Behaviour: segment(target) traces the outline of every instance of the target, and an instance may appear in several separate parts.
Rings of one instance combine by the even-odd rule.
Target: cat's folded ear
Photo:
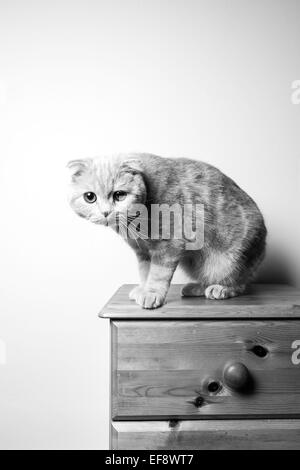
[[[135,185],[136,193],[140,196],[139,202],[144,203],[146,199],[148,191],[148,184],[147,177],[145,173],[145,169],[140,160],[136,158],[131,158],[122,162],[119,173],[120,175],[128,173],[134,176],[133,180]]]
[[[77,160],[72,160],[68,162],[67,167],[70,170],[72,179],[74,181],[79,177],[83,175],[84,173],[90,169],[91,165],[91,160],[89,159],[75,159]]]
[[[144,172],[140,160],[133,158],[135,159],[131,158],[133,159],[129,159],[122,162],[121,168],[120,168],[122,172],[125,172],[133,174],[139,174],[143,176],[144,176]]]

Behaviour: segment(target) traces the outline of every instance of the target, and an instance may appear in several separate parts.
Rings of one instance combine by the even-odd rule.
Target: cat
[[[121,154],[116,156],[91,158],[70,161],[68,165],[71,172],[71,180],[70,205],[78,215],[94,223],[106,226],[111,226],[122,235],[136,253],[141,283],[130,292],[129,297],[143,308],[151,309],[163,306],[175,270],[179,264],[193,281],[184,285],[181,292],[182,296],[204,296],[208,299],[226,299],[243,294],[256,272],[264,257],[267,233],[263,217],[255,202],[231,179],[213,166],[200,161],[182,158],[172,159],[149,154]],[[149,209],[154,204],[164,204],[173,205],[173,203],[198,205],[204,208],[203,230],[204,234],[203,246],[198,249],[187,249],[185,237],[155,238],[143,237],[144,233],[137,225],[136,237],[125,236],[124,228],[132,232],[128,224],[135,219],[127,214],[134,213],[136,205],[142,205]],[[151,220],[151,211],[146,223]]]

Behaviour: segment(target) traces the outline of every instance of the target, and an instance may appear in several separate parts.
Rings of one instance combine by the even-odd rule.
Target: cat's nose
[[[107,217],[109,215],[109,211],[104,211],[103,214],[104,217]]]

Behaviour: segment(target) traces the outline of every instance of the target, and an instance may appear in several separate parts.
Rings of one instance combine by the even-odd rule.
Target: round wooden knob
[[[247,384],[249,383],[250,375],[248,368],[243,364],[238,362],[234,362],[226,366],[223,373],[224,381],[227,386],[234,390],[238,391],[246,388]]]

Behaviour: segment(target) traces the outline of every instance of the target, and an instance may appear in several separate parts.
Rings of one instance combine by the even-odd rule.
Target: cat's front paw
[[[148,291],[145,289],[141,289],[138,294],[137,294],[135,299],[137,304],[146,309],[154,309],[159,307],[163,305],[165,299],[164,295],[157,291]]]
[[[129,299],[132,300],[137,300],[137,298],[141,293],[143,291],[143,287],[139,285],[137,286],[136,286],[130,291],[129,295]]]

